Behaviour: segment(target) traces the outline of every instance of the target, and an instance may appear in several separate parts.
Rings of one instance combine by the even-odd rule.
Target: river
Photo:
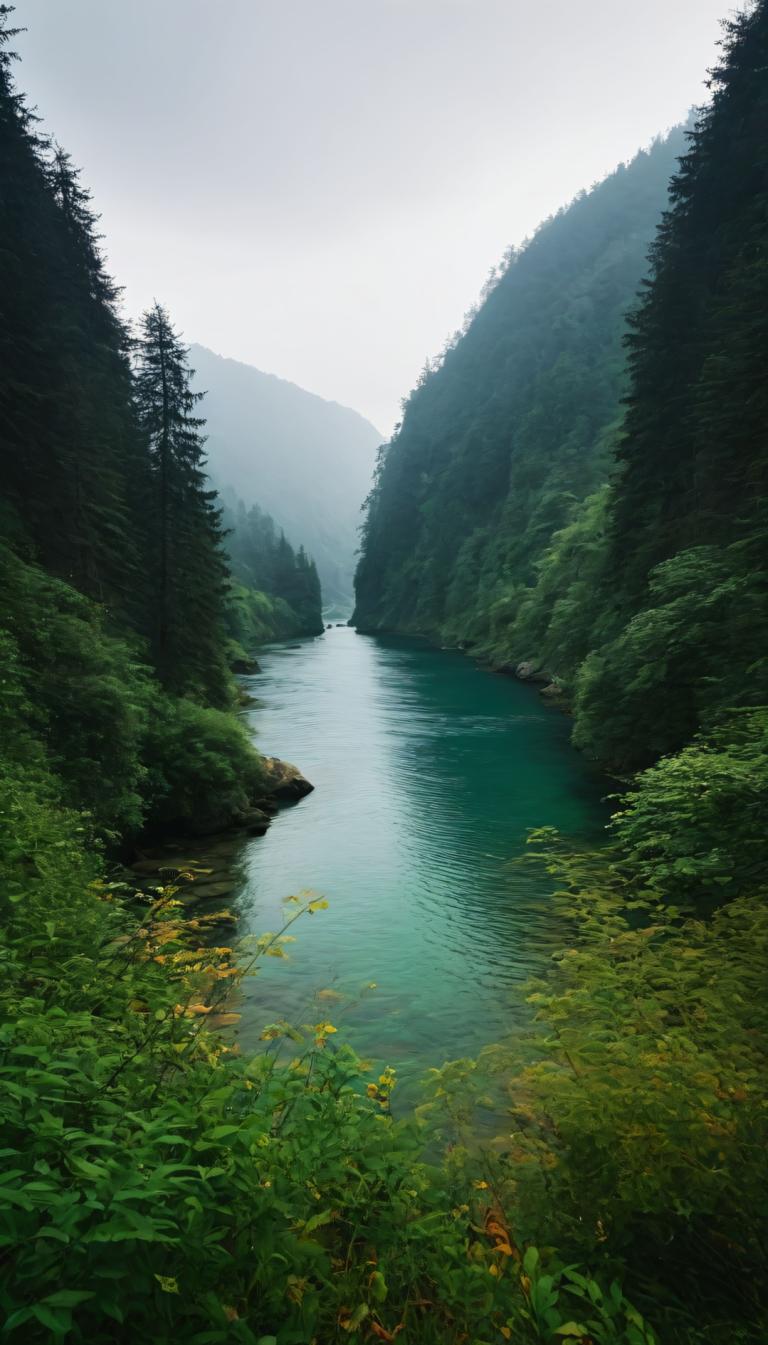
[[[254,1046],[264,1025],[280,1017],[296,1022],[332,1021],[364,1056],[395,1065],[411,1080],[430,1065],[471,1053],[508,1031],[522,1011],[518,989],[559,944],[548,876],[517,866],[529,827],[551,825],[575,836],[600,838],[606,819],[605,784],[568,744],[569,720],[541,702],[534,689],[480,669],[460,653],[437,650],[418,640],[363,636],[348,628],[333,628],[317,639],[269,648],[260,655],[262,673],[243,680],[256,702],[247,713],[259,749],[295,763],[316,787],[309,797],[278,815],[265,837],[247,841],[240,852],[234,906],[242,934],[280,928],[287,896],[310,890],[328,900],[329,908],[296,923],[289,959],[266,959],[257,978],[246,981],[238,1036],[244,1048]]]

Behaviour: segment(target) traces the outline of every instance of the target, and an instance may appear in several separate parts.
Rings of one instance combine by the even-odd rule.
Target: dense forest
[[[274,520],[255,504],[249,508],[231,491],[223,494],[222,519],[225,530],[224,538],[231,578],[224,619],[229,633],[241,648],[251,649],[268,639],[323,633],[321,586],[316,566],[301,545],[296,553],[282,531],[278,532]]]
[[[761,1345],[768,1333],[766,895],[768,756],[765,472],[768,237],[768,0],[728,22],[710,103],[687,133],[675,132],[553,219],[507,264],[464,333],[414,391],[369,496],[357,586],[359,625],[459,641],[497,666],[528,662],[572,709],[575,743],[626,779],[604,846],[589,848],[541,827],[525,862],[551,875],[564,943],[528,991],[529,1027],[434,1072],[416,1115],[396,1118],[396,1070],[371,1071],[329,1021],[267,1024],[260,1054],[242,1054],[227,1034],[244,978],[284,951],[296,919],[322,918],[323,897],[289,897],[282,927],[231,946],[231,925],[182,904],[179,877],[140,889],[122,862],[147,833],[225,827],[264,795],[266,768],[239,719],[231,664],[271,635],[321,628],[318,571],[254,502],[216,496],[207,477],[203,409],[182,340],[160,304],[131,333],[104,261],[95,213],[70,159],[41,130],[13,79],[11,6],[0,4],[0,410],[2,433],[0,676],[0,1334],[11,1341],[306,1345],[342,1340],[535,1345]]]

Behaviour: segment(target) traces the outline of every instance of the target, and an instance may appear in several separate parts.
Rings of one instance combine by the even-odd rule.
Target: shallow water
[[[317,788],[301,803],[280,813],[264,837],[247,842],[239,858],[240,879],[234,904],[242,933],[276,930],[282,922],[285,896],[310,889],[329,900],[329,909],[299,921],[287,961],[267,959],[258,977],[246,983],[239,1037],[244,1048],[254,1045],[264,1024],[283,1016],[297,1023],[330,1019],[368,1057],[394,1064],[411,1080],[432,1064],[471,1053],[506,1033],[522,1011],[516,990],[559,944],[547,875],[516,867],[529,827],[552,824],[567,833],[599,837],[606,819],[605,784],[568,744],[569,720],[544,704],[532,688],[479,669],[462,654],[435,650],[420,641],[358,635],[349,628],[334,628],[315,640],[270,648],[259,655],[263,673],[243,681],[258,702],[247,713],[260,750],[294,762]]]

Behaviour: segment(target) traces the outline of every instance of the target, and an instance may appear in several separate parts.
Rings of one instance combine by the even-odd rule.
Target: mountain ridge
[[[196,390],[207,393],[201,407],[208,427],[208,470],[216,487],[231,487],[247,505],[257,504],[271,514],[295,545],[302,544],[318,565],[326,606],[340,615],[350,610],[361,507],[370,487],[376,451],[382,441],[378,430],[360,412],[307,390],[295,383],[228,356],[222,356],[197,342],[189,345]]]

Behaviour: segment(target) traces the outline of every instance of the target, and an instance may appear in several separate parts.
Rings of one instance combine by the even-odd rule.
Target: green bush
[[[158,693],[150,710],[144,756],[148,771],[147,791],[150,823],[158,827],[180,827],[203,832],[227,825],[234,815],[243,811],[258,794],[264,778],[261,760],[251,745],[246,730],[233,714],[200,706],[191,701],[174,699]]]
[[[761,709],[730,712],[709,734],[701,735],[676,756],[665,758],[641,774],[614,817],[613,829],[620,842],[626,866],[645,886],[678,902],[720,900],[757,890],[768,871],[768,711]]]

